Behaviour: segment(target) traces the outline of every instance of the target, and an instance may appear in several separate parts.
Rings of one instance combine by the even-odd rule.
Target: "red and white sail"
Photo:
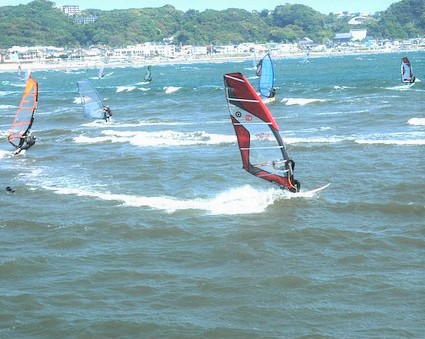
[[[232,123],[234,127],[241,155],[243,168],[248,172],[257,177],[275,184],[282,188],[286,188],[293,192],[299,192],[300,183],[294,179],[294,162],[290,159],[285,146],[279,133],[279,128],[275,120],[250,83],[241,73],[230,73],[224,75],[224,83],[227,102]]]

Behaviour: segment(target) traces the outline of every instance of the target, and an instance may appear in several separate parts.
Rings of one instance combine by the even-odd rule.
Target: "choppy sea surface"
[[[0,74],[0,337],[108,337],[129,338],[200,337],[219,338],[328,337],[421,338],[425,332],[425,54],[417,52],[313,58],[306,64],[295,58],[275,59],[277,101],[267,105],[276,119],[289,153],[296,163],[295,176],[302,183],[300,195],[281,190],[244,172],[224,96],[223,74],[240,70],[256,87],[252,61],[154,66],[152,83],[143,82],[144,67],[105,68],[106,77],[96,80],[98,69],[33,71],[31,76],[39,82],[39,103],[33,128],[38,143],[24,154],[16,157],[6,135],[20,101],[24,85],[13,71]],[[76,81],[88,77],[115,114],[109,124],[83,119]],[[409,87],[400,83],[400,59],[407,54],[420,81]],[[309,191],[329,183],[330,187],[316,194]],[[4,187],[11,186],[16,193],[7,193]]]

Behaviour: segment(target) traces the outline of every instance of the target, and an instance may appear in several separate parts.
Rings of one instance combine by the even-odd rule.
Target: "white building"
[[[60,7],[62,11],[66,14],[70,16],[77,14],[79,14],[81,12],[78,5],[63,5]]]
[[[352,41],[361,41],[365,40],[365,39],[367,35],[367,29],[351,29],[350,32],[352,36]]]

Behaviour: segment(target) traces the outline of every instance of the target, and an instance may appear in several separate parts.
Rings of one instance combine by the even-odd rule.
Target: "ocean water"
[[[408,55],[419,81],[411,87],[400,84],[399,74],[401,53],[313,58],[305,65],[295,58],[275,59],[277,100],[268,106],[278,123],[288,151],[296,163],[295,178],[301,181],[302,193],[296,194],[281,190],[243,171],[224,95],[222,74],[239,70],[256,85],[252,61],[153,66],[153,82],[143,83],[144,67],[105,68],[106,77],[96,81],[97,69],[36,71],[31,74],[39,83],[39,103],[33,128],[38,143],[23,155],[12,156],[13,149],[5,137],[17,109],[24,86],[12,71],[0,73],[0,239],[0,338],[59,337],[175,338],[186,337],[229,338],[350,337],[421,338],[425,332],[425,54],[411,51]],[[115,114],[109,124],[84,119],[77,91],[77,80],[89,78]],[[310,191],[329,183],[329,187],[317,194]],[[7,193],[4,187],[11,186],[16,193]]]

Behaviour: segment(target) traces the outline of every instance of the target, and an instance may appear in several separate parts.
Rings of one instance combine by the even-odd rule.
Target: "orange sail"
[[[37,107],[38,95],[38,83],[33,78],[29,77],[26,84],[21,101],[13,122],[9,131],[8,138],[9,142],[16,147],[19,147],[20,142],[23,138],[29,134],[32,125],[34,120],[34,115]]]

